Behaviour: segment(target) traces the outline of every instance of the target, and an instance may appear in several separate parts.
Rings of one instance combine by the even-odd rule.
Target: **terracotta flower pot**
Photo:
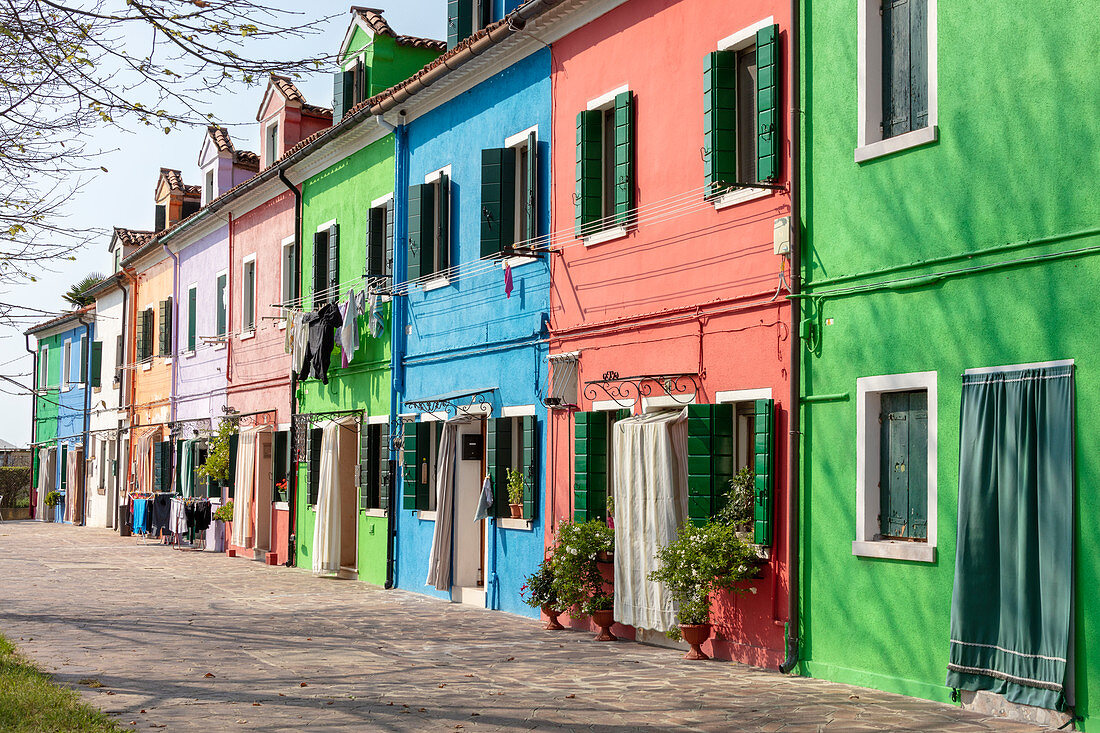
[[[616,641],[618,638],[611,633],[610,628],[614,622],[613,615],[613,610],[599,610],[593,612],[591,616],[595,624],[600,628],[600,632],[594,637],[594,641]]]
[[[614,552],[601,550],[602,551],[598,551],[596,556],[597,562],[606,563],[614,563]]]
[[[548,605],[543,605],[542,608],[543,613],[549,618],[544,628],[546,630],[561,630],[566,628],[558,622],[558,617],[561,613]]]
[[[683,640],[689,644],[691,648],[683,658],[689,660],[705,660],[710,658],[700,648],[701,644],[705,642],[710,636],[711,632],[711,626],[708,622],[704,624],[680,624],[680,628]]]
[[[523,519],[523,504],[509,504],[511,514],[511,518],[516,519]]]

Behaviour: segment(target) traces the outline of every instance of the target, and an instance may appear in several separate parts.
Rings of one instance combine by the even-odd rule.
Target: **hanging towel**
[[[380,296],[376,294],[370,294],[368,301],[368,328],[372,337],[376,338],[380,337],[384,329],[384,324],[381,309]]]
[[[478,505],[475,513],[474,522],[491,517],[491,509],[494,503],[494,496],[492,488],[492,484],[490,476],[486,475],[482,487]]]
[[[342,366],[346,369],[359,346],[358,306],[359,294],[352,290],[344,307],[343,318],[339,339],[342,352]]]
[[[294,350],[296,327],[298,316],[297,312],[293,311],[287,311],[285,317],[284,346],[284,352],[287,354],[292,354]]]
[[[507,298],[510,298],[511,293],[514,289],[513,284],[513,278],[511,268],[509,264],[506,261],[503,265],[504,273],[505,292]]]
[[[305,367],[306,356],[308,341],[308,328],[305,314],[296,314],[294,320],[291,353],[291,365],[292,371],[300,377]]]

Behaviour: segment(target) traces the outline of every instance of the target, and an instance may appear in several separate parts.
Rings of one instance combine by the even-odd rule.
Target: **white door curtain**
[[[450,590],[452,584],[453,514],[456,445],[459,425],[471,421],[470,417],[463,415],[448,419],[443,428],[439,442],[435,476],[436,482],[436,519],[431,550],[429,556],[426,584],[442,591]]]
[[[181,458],[179,468],[179,480],[178,484],[181,492],[184,497],[190,497],[194,495],[194,478],[192,461],[193,457],[193,451],[196,440],[191,439],[183,442],[181,453]]]
[[[47,508],[45,502],[46,494],[52,490],[52,481],[54,468],[53,461],[53,450],[48,448],[40,448],[39,453],[39,462],[35,519],[42,520],[47,520]]]
[[[656,550],[674,540],[678,530],[687,515],[687,409],[675,413],[664,412],[625,419],[614,424],[612,437],[613,491],[615,510],[614,617],[620,624],[666,632],[676,623],[677,608],[665,585],[648,580],[649,573],[657,568]]]
[[[341,509],[339,475],[340,440],[357,440],[357,429],[354,417],[348,417],[327,423],[322,431],[321,459],[318,477],[318,494],[315,512],[313,543],[312,571],[316,576],[340,571],[341,551]]]
[[[271,429],[271,425],[262,425],[248,428],[239,432],[234,484],[235,488],[231,544],[238,547],[252,547],[252,515],[256,457],[257,438],[259,433]]]
[[[153,470],[152,449],[154,438],[160,435],[160,428],[149,428],[143,432],[136,442],[135,454],[137,474],[135,487],[137,491],[152,493],[153,489]]]

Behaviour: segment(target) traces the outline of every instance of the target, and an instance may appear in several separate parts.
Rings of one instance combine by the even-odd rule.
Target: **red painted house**
[[[718,600],[714,609],[715,635],[703,648],[717,657],[775,667],[783,660],[787,599],[785,490],[791,329],[786,293],[789,268],[785,247],[790,212],[788,4],[756,0],[731,4],[722,0],[636,0],[624,3],[553,44],[553,229],[560,254],[552,258],[550,355],[552,375],[547,543],[564,520],[612,519],[616,533],[616,620],[638,619],[651,625],[640,629],[617,623],[615,633],[657,643],[662,625],[645,609],[646,581],[622,591],[620,573],[630,573],[624,555],[635,554],[634,573],[660,542],[642,526],[625,523],[624,503],[641,500],[654,470],[641,468],[658,448],[630,441],[617,429],[620,420],[647,415],[686,427],[686,457],[658,463],[674,486],[672,518],[703,523],[723,504],[730,479],[742,466],[753,470],[756,502],[750,524],[760,553],[768,558],[747,592]]]

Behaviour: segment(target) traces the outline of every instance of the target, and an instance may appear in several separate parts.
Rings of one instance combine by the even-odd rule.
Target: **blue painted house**
[[[519,593],[525,577],[534,571],[544,555],[544,486],[547,364],[546,327],[549,304],[549,254],[538,251],[549,222],[550,51],[518,35],[473,57],[461,58],[465,46],[452,35],[448,57],[462,62],[461,74],[450,74],[400,104],[397,134],[398,197],[395,272],[407,275],[395,278],[394,369],[395,430],[400,437],[395,579],[398,587],[464,603],[528,615],[538,613],[522,603]],[[509,507],[507,484],[513,470],[523,479],[518,509]],[[486,477],[494,494],[487,519],[475,520]]]

